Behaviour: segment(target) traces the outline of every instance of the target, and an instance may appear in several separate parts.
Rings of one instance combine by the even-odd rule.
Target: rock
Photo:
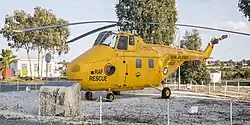
[[[193,114],[198,112],[198,106],[192,106],[190,109],[189,113]]]
[[[39,110],[39,115],[44,116],[55,116],[72,117],[79,116],[81,111],[80,104],[81,97],[80,90],[80,84],[78,83],[65,81],[61,82],[56,82],[52,81],[54,82],[50,82],[46,83],[43,87],[42,85],[40,89],[40,94],[39,99],[40,97]]]

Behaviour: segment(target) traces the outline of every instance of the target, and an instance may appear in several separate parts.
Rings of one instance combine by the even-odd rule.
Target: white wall
[[[53,60],[52,58],[50,63],[48,63],[48,77],[58,77],[60,76],[60,72],[56,70],[60,67],[59,66],[58,61],[54,59]],[[28,59],[19,59],[17,63],[13,65],[15,70],[19,70],[21,76],[23,76],[26,74],[23,74],[22,70],[22,65],[26,65],[27,69],[27,76],[31,76],[30,69],[30,64]],[[40,65],[39,70],[39,75],[43,77],[46,77],[46,63],[44,59],[42,60],[40,60],[39,67]],[[38,66],[38,59],[30,59],[31,61],[32,76],[34,77],[38,77],[38,73],[36,69],[35,70],[35,65]],[[49,68],[51,65],[51,69],[49,72]],[[42,73],[41,75],[41,71],[42,69]],[[43,61],[43,66],[42,64]]]

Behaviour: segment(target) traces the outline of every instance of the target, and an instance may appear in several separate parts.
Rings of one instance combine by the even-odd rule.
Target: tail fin
[[[229,37],[229,35],[223,35],[219,38],[217,38],[213,37],[208,44],[208,45],[204,51],[205,57],[205,59],[208,59],[210,57],[214,47],[214,45],[220,43],[218,42]]]

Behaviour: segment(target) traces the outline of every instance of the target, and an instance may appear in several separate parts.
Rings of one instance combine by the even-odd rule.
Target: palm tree
[[[16,60],[17,56],[12,54],[14,53],[10,50],[8,49],[2,49],[2,52],[0,54],[0,62],[1,66],[0,64],[0,69],[2,72],[3,79],[4,81],[6,77],[6,73],[8,69],[9,70],[11,64],[17,62],[18,59],[17,58]]]

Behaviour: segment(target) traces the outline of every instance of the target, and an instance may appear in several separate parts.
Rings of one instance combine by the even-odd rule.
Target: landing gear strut
[[[169,87],[165,87],[162,89],[162,93],[161,98],[165,98],[168,99],[170,97],[171,93],[171,91]]]
[[[161,89],[152,85],[149,85],[159,91],[161,91],[162,95],[161,93],[161,98],[169,99],[168,98],[170,97],[171,93],[171,91],[169,87],[162,87],[164,88],[162,89]],[[162,85],[164,86],[164,84]]]
[[[87,91],[85,94],[85,98],[88,100],[92,100],[92,98],[93,96],[91,91]]]

